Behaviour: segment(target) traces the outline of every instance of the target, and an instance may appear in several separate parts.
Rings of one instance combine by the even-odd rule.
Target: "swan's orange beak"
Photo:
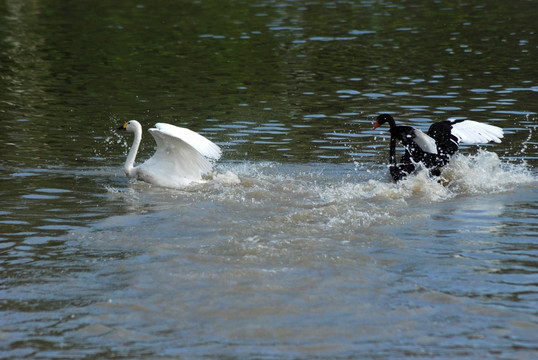
[[[126,128],[128,124],[128,122],[126,122],[121,126],[116,129],[119,130],[126,130]]]
[[[380,125],[376,119],[376,122],[373,127],[372,130],[373,130],[377,129]]]

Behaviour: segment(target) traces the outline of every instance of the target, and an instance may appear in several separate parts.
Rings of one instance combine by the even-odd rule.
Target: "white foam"
[[[222,185],[226,186],[237,185],[241,183],[241,181],[238,175],[233,172],[228,170],[227,172],[221,173],[215,172],[210,175],[210,178],[215,182]]]
[[[297,239],[309,238],[309,234],[330,231],[339,231],[355,236],[371,227],[390,224],[396,225],[428,217],[429,213],[423,209],[429,203],[434,203],[472,194],[487,194],[502,191],[508,191],[520,185],[537,181],[525,165],[502,162],[495,153],[481,151],[474,155],[456,155],[440,179],[430,177],[427,171],[421,171],[397,183],[392,182],[386,168],[373,169],[367,166],[356,167],[352,164],[283,164],[264,162],[219,163],[214,173],[209,175],[206,182],[179,190],[161,189],[136,183],[129,187],[129,191],[119,191],[114,188],[106,188],[111,196],[122,197],[131,206],[143,206],[148,202],[152,208],[176,209],[179,202],[188,207],[195,203],[211,203],[227,212],[224,218],[231,216],[229,221],[242,223],[244,217],[252,225],[252,229],[240,226],[235,230],[229,230],[231,236],[238,236],[251,230],[256,234],[262,234],[267,241],[279,237],[278,233],[295,234]]]
[[[537,180],[531,173],[525,164],[514,164],[501,161],[495,153],[481,150],[475,155],[456,155],[444,170],[440,178],[430,177],[427,171],[421,171],[397,183],[392,182],[388,175],[377,176],[375,171],[366,171],[372,178],[365,181],[365,167],[346,167],[346,174],[334,174],[336,165],[323,166],[316,164],[282,164],[266,162],[256,163],[251,162],[228,164],[221,164],[210,178],[209,183],[220,185],[218,190],[228,192],[226,199],[236,196],[238,201],[259,201],[280,203],[290,201],[299,204],[317,205],[357,201],[366,201],[370,203],[405,202],[411,200],[438,202],[461,195],[502,191],[508,191],[514,187],[523,184],[529,184]],[[221,188],[231,186],[228,190]]]
[[[518,185],[531,184],[537,180],[532,174],[529,168],[523,163],[518,164],[514,163],[502,162],[496,153],[483,150],[479,150],[475,155],[456,155],[444,170],[442,176],[443,180],[447,183],[447,187],[452,192],[456,194],[462,194],[491,193],[509,191]]]

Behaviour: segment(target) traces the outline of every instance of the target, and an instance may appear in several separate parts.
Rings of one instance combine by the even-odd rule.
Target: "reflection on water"
[[[8,1],[0,7],[4,27],[0,27],[0,195],[0,312],[0,358],[146,357],[155,358],[297,358],[460,357],[532,358],[536,350],[536,320],[537,154],[536,51],[533,1],[453,4],[445,2],[262,2],[229,1],[134,3],[76,2],[66,7],[46,2]],[[156,122],[168,122],[198,131],[223,147],[223,158],[204,183],[173,191],[126,179],[121,168],[131,141],[113,131],[127,119],[138,119],[146,129]],[[376,114],[390,111],[397,120],[426,130],[432,122],[448,118],[467,118],[504,127],[504,143],[462,148],[438,182],[421,173],[395,185],[386,171],[389,132],[371,130]],[[141,162],[153,153],[154,140],[145,136],[140,151]]]

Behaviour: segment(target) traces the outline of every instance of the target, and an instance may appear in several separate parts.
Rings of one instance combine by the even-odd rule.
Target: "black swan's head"
[[[395,123],[395,122],[392,116],[388,114],[381,114],[376,118],[376,122],[374,125],[373,130],[377,129],[380,126],[386,123],[389,123],[392,127]]]

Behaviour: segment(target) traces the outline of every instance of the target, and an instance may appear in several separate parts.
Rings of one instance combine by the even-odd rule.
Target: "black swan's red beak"
[[[376,122],[373,127],[372,130],[373,130],[377,129],[380,125],[378,121],[376,119]]]

